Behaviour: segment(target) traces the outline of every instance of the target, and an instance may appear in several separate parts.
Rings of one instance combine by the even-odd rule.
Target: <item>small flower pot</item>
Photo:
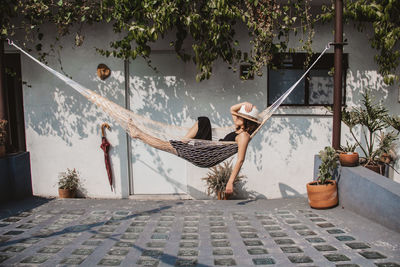
[[[59,187],[58,191],[59,193],[59,197],[62,198],[75,198],[76,194],[76,190],[64,189],[60,189]]]
[[[353,167],[358,165],[359,161],[359,154],[356,152],[346,152],[344,153],[340,153],[339,155],[339,159],[341,166],[349,167]]]
[[[217,193],[217,196],[218,200],[227,200],[227,194],[224,193],[226,192],[220,191]]]
[[[336,181],[332,180],[328,180],[326,184],[320,185],[315,181],[307,184],[307,189],[308,199],[309,205],[313,208],[319,209],[323,209],[333,207],[338,204],[337,185]]]

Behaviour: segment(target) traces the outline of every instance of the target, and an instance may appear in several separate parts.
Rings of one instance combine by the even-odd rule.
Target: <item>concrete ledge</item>
[[[379,223],[395,231],[400,232],[400,184],[376,173],[364,167],[358,166],[360,167],[341,167],[339,171],[340,177],[338,180],[339,205],[346,209],[350,210],[354,212]]]

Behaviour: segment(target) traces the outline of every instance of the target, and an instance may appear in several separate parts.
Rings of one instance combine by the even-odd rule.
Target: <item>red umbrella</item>
[[[106,168],[110,185],[112,191],[112,173],[109,156],[108,153],[110,149],[110,144],[105,136],[105,131],[104,127],[105,127],[110,130],[110,126],[106,123],[103,123],[101,126],[102,138],[102,142],[100,148],[104,151],[105,163]]]

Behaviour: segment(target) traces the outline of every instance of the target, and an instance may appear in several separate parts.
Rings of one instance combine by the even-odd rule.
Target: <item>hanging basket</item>
[[[340,153],[339,155],[339,159],[341,166],[349,167],[353,167],[358,165],[359,163],[359,154],[356,152],[348,152],[346,153]]]
[[[338,204],[337,185],[336,181],[332,180],[328,180],[325,184],[319,184],[315,181],[307,184],[307,189],[308,199],[309,205],[313,208],[319,209],[323,209],[333,207]]]

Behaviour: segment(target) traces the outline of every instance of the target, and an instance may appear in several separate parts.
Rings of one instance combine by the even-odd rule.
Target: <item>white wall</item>
[[[129,184],[126,140],[124,131],[92,104],[27,58],[22,56],[23,80],[33,87],[24,87],[24,101],[26,125],[27,147],[31,154],[33,187],[35,195],[57,196],[56,186],[57,174],[67,168],[76,168],[81,172],[87,197],[116,198],[127,197]],[[242,171],[247,176],[246,191],[248,197],[277,198],[305,195],[305,184],[312,179],[314,157],[323,147],[331,144],[332,117],[322,108],[292,108],[280,108],[251,142]],[[222,62],[214,65],[211,79],[200,83],[195,82],[195,67],[190,64],[179,66],[171,65],[169,76],[179,69],[174,86],[168,86],[164,83],[152,83],[151,88],[156,89],[153,94],[140,97],[139,92],[145,92],[146,87],[140,87],[141,81],[155,76],[150,68],[139,68],[145,72],[135,73],[131,67],[131,94],[135,96],[135,105],[132,109],[153,119],[170,124],[190,126],[199,115],[208,115],[215,126],[227,126],[230,122],[229,106],[239,101],[250,101],[263,110],[267,102],[267,73],[250,81],[240,81],[238,73],[233,73]],[[77,48],[71,47],[71,40],[66,41],[61,53],[61,58],[64,69],[74,80],[124,106],[124,66],[122,60],[102,57],[95,52],[93,47],[106,47],[115,36],[108,27],[87,28],[84,46]],[[349,44],[343,51],[349,54],[349,69],[347,74],[346,103],[350,105],[359,105],[360,93],[368,85],[383,99],[391,114],[400,114],[398,88],[385,86],[377,71],[377,67],[373,60],[373,52],[369,46],[366,35],[346,26],[345,30]],[[200,178],[205,176],[207,169],[201,169],[181,160],[163,162],[163,158],[159,157],[159,171],[186,177],[188,193],[195,197],[205,198],[205,184]],[[111,158],[115,181],[115,191],[111,192],[105,171],[103,153],[100,149],[100,125],[104,122],[109,122],[113,130],[106,135],[113,147]],[[333,41],[332,24],[318,27],[313,46],[316,51],[322,51],[327,43]],[[112,71],[112,76],[103,82],[95,74],[98,63],[106,63]],[[155,45],[160,54],[168,48],[168,40]],[[350,136],[344,124],[342,130],[342,144]],[[49,66],[59,69],[59,64],[55,58],[49,58]],[[131,64],[137,66],[145,63],[139,59]],[[394,180],[400,181],[400,175],[394,172]],[[148,177],[150,186],[158,185]],[[151,153],[157,152],[145,146]],[[177,186],[177,193],[183,190]]]
[[[83,194],[89,197],[118,198],[128,194],[127,166],[126,157],[126,141],[125,132],[98,108],[72,89],[27,57],[22,56],[22,79],[28,83],[31,87],[24,86],[24,103],[27,150],[31,153],[31,167],[33,191],[34,195],[47,196],[58,196],[57,188],[58,174],[68,168],[75,168],[81,173]],[[110,99],[119,104],[124,106],[124,61],[112,58],[104,58],[95,52],[94,47],[103,47],[108,44],[110,39],[115,37],[110,29],[104,30],[103,26],[89,29],[82,47],[73,47],[73,36],[66,38],[60,56],[65,73],[73,77],[72,79]],[[103,152],[100,148],[101,140],[100,124],[108,122],[112,129],[105,134],[112,145],[110,154],[114,176],[114,187],[112,192],[106,173]],[[112,71],[111,76],[103,82],[96,75],[97,67],[100,63],[106,64]],[[57,56],[49,56],[48,65],[56,70],[61,71]],[[45,35],[45,50],[50,45],[51,39],[52,29],[49,28]]]

